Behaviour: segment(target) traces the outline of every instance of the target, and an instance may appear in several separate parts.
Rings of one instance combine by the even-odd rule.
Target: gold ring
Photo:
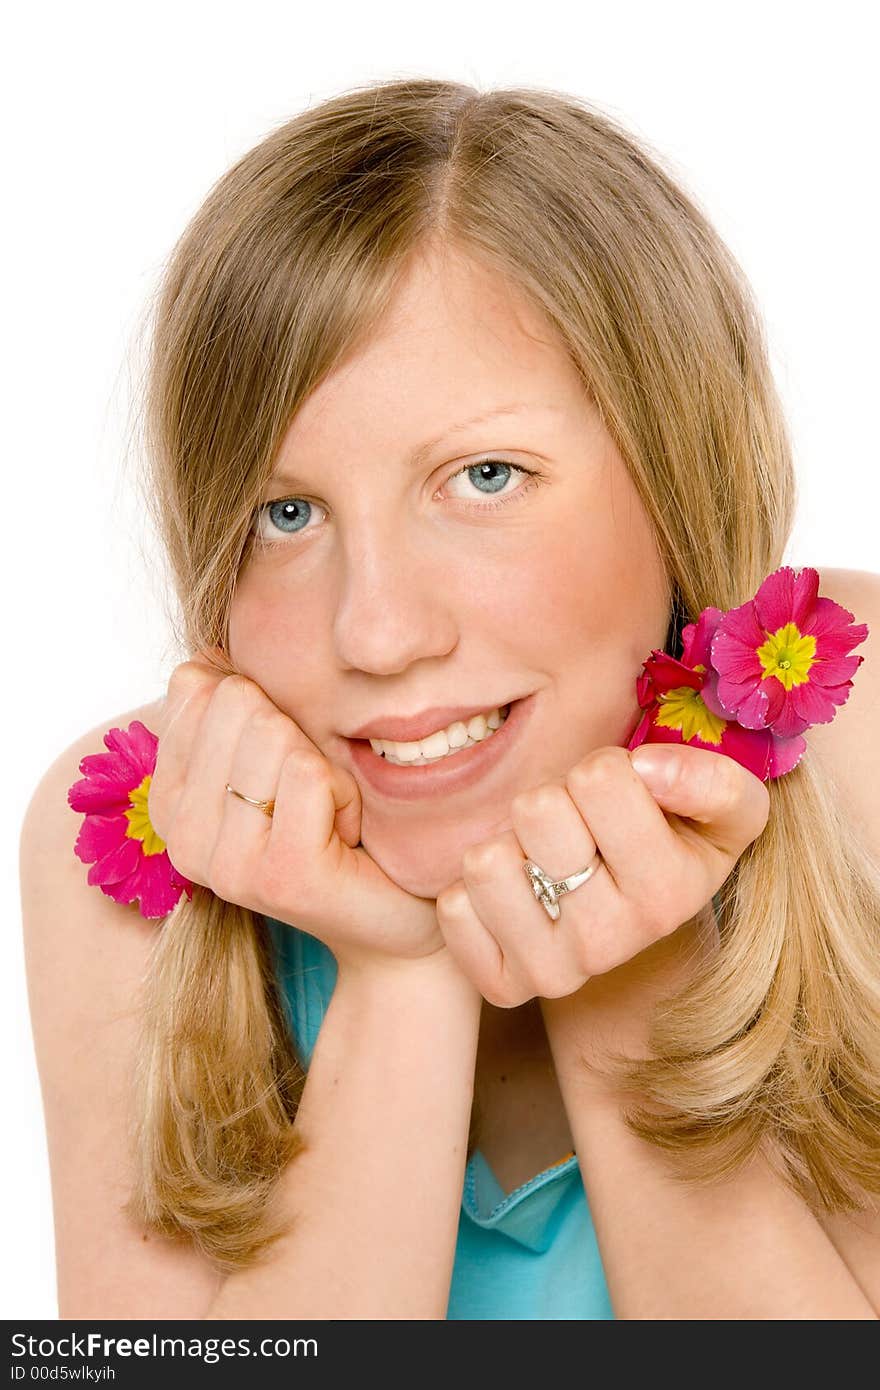
[[[257,808],[269,817],[273,816],[275,805],[275,799],[265,800],[255,799],[250,797],[239,791],[227,783],[225,788],[227,793],[230,793],[248,804]]]

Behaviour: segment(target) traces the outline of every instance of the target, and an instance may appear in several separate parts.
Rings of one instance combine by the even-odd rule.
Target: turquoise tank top
[[[576,1156],[571,1154],[506,1195],[477,1148],[466,1165],[447,1320],[597,1320],[614,1318],[598,1247]],[[332,952],[317,938],[273,919],[266,919],[276,958],[276,971],[287,1022],[301,1064],[307,1069],[336,982],[337,966]]]

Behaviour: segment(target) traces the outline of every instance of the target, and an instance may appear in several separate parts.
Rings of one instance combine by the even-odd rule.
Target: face
[[[509,803],[516,793],[556,779],[594,748],[625,743],[639,716],[634,687],[646,655],[665,641],[671,593],[648,519],[627,470],[553,327],[506,280],[448,250],[427,252],[412,265],[378,333],[323,381],[298,411],[282,443],[257,524],[258,542],[240,574],[230,614],[229,656],[293,719],[326,757],[352,772],[362,795],[362,844],[390,877],[418,896],[433,897],[459,877],[467,846],[510,830]],[[436,762],[399,768],[350,736],[369,722],[379,727],[439,707],[488,712],[511,703],[508,721],[477,746],[465,745]],[[443,716],[423,733],[457,722]]]

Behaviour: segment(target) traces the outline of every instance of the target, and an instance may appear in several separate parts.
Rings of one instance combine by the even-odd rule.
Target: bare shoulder
[[[23,887],[27,889],[28,908],[54,901],[62,917],[66,914],[63,904],[72,904],[82,899],[86,868],[71,851],[83,818],[68,807],[67,790],[80,777],[79,764],[84,756],[105,751],[102,735],[111,727],[126,727],[132,720],[140,720],[148,727],[155,727],[162,702],[157,700],[108,719],[85,733],[61,753],[42,775],[31,796],[21,828],[20,847],[20,864]],[[120,908],[119,921],[127,924],[132,921],[132,911]],[[42,914],[27,912],[28,923],[42,921]],[[85,901],[92,902],[98,891],[91,888]]]
[[[102,733],[137,719],[154,728],[160,701],[112,717],[78,739],[47,768],[32,795],[21,830],[20,857],[24,951],[33,1039],[43,1101],[52,1188],[59,1310],[60,1317],[201,1318],[219,1287],[219,1278],[199,1252],[136,1229],[121,1209],[130,1195],[131,1162],[129,1144],[132,1079],[139,1037],[141,987],[161,925],[144,919],[135,906],[118,904],[87,883],[87,867],[74,856],[73,845],[83,818],[68,807],[67,790],[78,778],[81,757],[103,751]]]
[[[877,720],[880,715],[880,574],[862,570],[822,569],[820,591],[853,613],[855,622],[868,625],[868,637],[852,653],[864,657],[855,675],[848,699],[829,724],[815,725],[806,733],[809,755],[821,762],[839,788],[840,800],[855,831],[880,862],[880,748],[876,736]]]

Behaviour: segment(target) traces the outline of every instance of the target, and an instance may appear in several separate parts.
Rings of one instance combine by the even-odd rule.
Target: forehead
[[[581,379],[554,325],[508,278],[460,253],[445,249],[421,254],[402,277],[387,312],[369,339],[324,379],[299,409],[282,443],[281,460],[306,456],[325,447],[362,447],[374,437],[378,445],[392,437],[410,449],[462,422],[488,416],[502,408],[515,406],[521,420],[530,408],[582,411],[587,403]]]

